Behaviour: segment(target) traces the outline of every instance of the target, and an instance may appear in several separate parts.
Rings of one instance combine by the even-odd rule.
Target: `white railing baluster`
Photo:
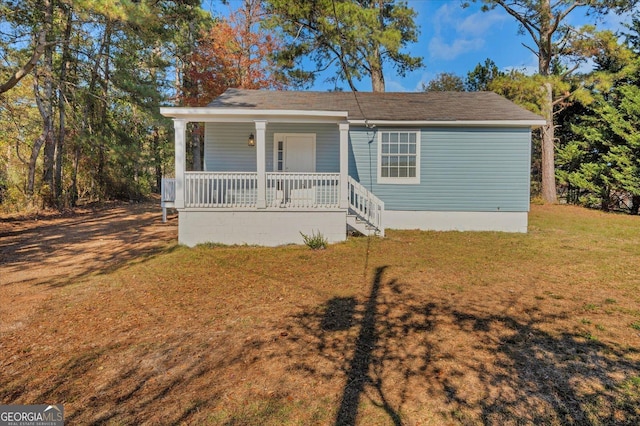
[[[165,178],[163,177],[161,181],[161,201],[166,202],[175,202],[175,178]]]
[[[358,182],[356,182],[353,178],[349,177],[348,184],[348,196],[350,209],[363,219],[382,232],[384,232],[383,216],[384,210],[384,202],[377,197]]]
[[[185,207],[210,208],[255,208],[257,199],[257,173],[245,172],[228,173],[224,172],[186,172],[184,181],[185,193]],[[339,203],[340,177],[339,173],[284,173],[274,172],[266,174],[267,184],[267,207],[307,209],[324,208],[330,209],[338,208]],[[356,203],[362,203],[363,197],[350,185],[349,199]],[[175,183],[173,183],[173,195],[168,195],[175,199]],[[366,210],[364,206],[360,206],[360,210]]]
[[[293,208],[306,208],[310,209],[321,208],[338,208],[339,194],[339,173],[288,173],[272,172],[274,173],[267,173],[268,207]]]
[[[185,207],[209,208],[228,207],[250,208],[255,207],[256,203],[257,174],[248,172],[230,173],[204,172],[185,172]]]
[[[267,208],[326,209],[339,209],[340,191],[340,173],[294,173],[266,172]],[[185,208],[257,208],[257,173],[247,172],[228,173],[224,172],[185,172],[184,181]],[[350,210],[383,233],[384,202],[349,176],[347,185],[348,191],[347,195]],[[175,178],[162,178],[161,201],[164,207],[175,200]]]

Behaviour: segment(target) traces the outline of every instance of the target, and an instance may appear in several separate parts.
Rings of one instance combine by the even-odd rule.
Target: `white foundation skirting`
[[[266,210],[250,211],[227,211],[179,210],[179,228],[178,235],[179,243],[189,246],[205,243],[238,244],[269,246],[275,246],[287,244],[303,244],[304,242],[300,232],[309,235],[320,232],[330,243],[344,241],[346,237],[346,211],[270,211]]]
[[[386,229],[411,229],[445,231],[494,231],[527,233],[528,217],[528,212],[452,212],[430,211],[401,211],[385,210],[383,219]]]

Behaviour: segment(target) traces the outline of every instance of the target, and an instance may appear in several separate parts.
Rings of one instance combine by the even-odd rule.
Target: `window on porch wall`
[[[284,171],[284,142],[282,141],[277,141],[276,152],[276,171],[280,172]]]

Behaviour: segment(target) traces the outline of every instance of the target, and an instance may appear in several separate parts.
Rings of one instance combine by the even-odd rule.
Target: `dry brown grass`
[[[355,238],[319,252],[298,245],[276,248],[203,246],[192,249],[175,246],[175,220],[164,226],[148,210],[134,211],[131,217],[146,220],[143,227],[132,219],[115,238],[102,218],[104,237],[126,246],[120,262],[81,262],[82,268],[12,280],[21,258],[8,256],[1,228],[0,288],[12,297],[0,299],[0,372],[0,400],[2,404],[63,403],[68,424],[201,424],[239,425],[324,424],[394,425],[640,424],[640,218],[605,214],[567,206],[534,206],[529,234],[389,232],[386,239]],[[135,251],[135,242],[125,238],[127,229],[136,231],[146,248]],[[85,251],[62,245],[52,252],[78,256]],[[21,249],[19,232],[16,228],[12,245]],[[113,259],[101,251],[95,246],[97,259]],[[161,234],[154,245],[148,237]],[[39,257],[32,255],[34,269]]]

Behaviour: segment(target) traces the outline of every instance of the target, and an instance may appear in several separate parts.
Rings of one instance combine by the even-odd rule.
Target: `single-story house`
[[[448,92],[392,93],[273,91],[229,89],[205,107],[161,107],[161,114],[173,118],[175,133],[175,178],[164,180],[163,207],[173,207],[178,210],[179,242],[191,246],[201,243],[276,245],[303,242],[302,234],[320,233],[331,242],[345,240],[348,229],[384,235],[385,229],[404,229],[527,232],[530,186],[531,128],[545,124],[542,118],[491,92]],[[186,171],[185,132],[187,122],[205,123],[203,171]]]

